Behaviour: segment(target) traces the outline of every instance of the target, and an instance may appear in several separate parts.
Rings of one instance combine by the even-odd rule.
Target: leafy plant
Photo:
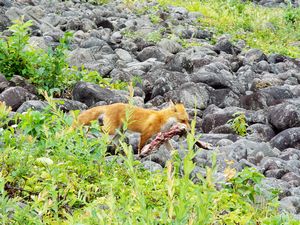
[[[28,42],[29,38],[29,28],[32,24],[32,22],[28,21],[24,24],[22,20],[16,20],[15,23],[9,29],[13,34],[5,39],[0,39],[0,70],[5,76],[9,78],[16,74],[18,74],[28,78],[33,74],[34,66],[31,60],[30,53],[24,50]]]
[[[238,134],[242,136],[246,136],[247,132],[247,130],[248,124],[246,122],[246,118],[244,113],[242,112],[238,112],[233,114],[233,118],[234,117],[236,118],[231,119],[226,123],[229,123],[230,124],[232,129]]]
[[[260,49],[267,53],[278,53],[294,57],[299,57],[300,55],[299,46],[293,44],[299,40],[299,34],[300,30],[299,21],[299,8],[283,7],[273,8],[263,7],[253,3],[253,1],[225,0],[217,0],[213,1],[199,0],[180,1],[178,0],[158,0],[158,2],[162,7],[173,6],[177,6],[184,7],[190,11],[199,12],[204,16],[198,19],[198,23],[203,27],[215,30],[215,35],[230,34],[233,41],[240,40],[245,40],[247,45],[251,47]]]
[[[153,224],[270,224],[282,223],[295,224],[293,219],[288,216],[279,216],[277,209],[277,197],[267,198],[262,205],[256,200],[263,197],[256,186],[263,176],[250,168],[238,173],[232,173],[220,189],[215,188],[215,176],[217,167],[215,154],[212,160],[212,168],[206,168],[206,178],[198,174],[201,183],[193,183],[190,179],[191,172],[196,168],[193,159],[195,153],[193,147],[196,140],[194,127],[196,122],[192,121],[192,129],[187,138],[188,147],[185,156],[182,160],[176,150],[172,154],[172,158],[167,164],[167,168],[159,172],[150,172],[144,169],[141,163],[134,158],[132,148],[120,139],[119,149],[125,155],[111,156],[107,157],[106,150],[110,141],[108,135],[101,132],[97,124],[93,124],[89,132],[98,138],[92,138],[85,128],[71,129],[72,120],[76,113],[66,114],[57,109],[55,102],[45,94],[49,107],[43,112],[30,111],[24,115],[17,115],[19,123],[16,127],[9,127],[1,131],[0,140],[1,145],[0,152],[0,219],[3,224]],[[0,118],[4,117],[9,112],[3,107],[0,111]]]
[[[148,41],[156,43],[159,42],[162,38],[162,36],[161,31],[152,31],[154,32],[149,32],[151,33],[147,34],[145,39]]]

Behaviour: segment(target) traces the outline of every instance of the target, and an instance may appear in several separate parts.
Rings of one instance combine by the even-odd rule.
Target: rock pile
[[[55,47],[65,31],[74,31],[74,38],[69,55],[69,65],[95,70],[106,77],[110,77],[114,80],[129,81],[138,76],[140,80],[135,88],[134,100],[138,105],[146,107],[160,107],[169,100],[184,103],[191,115],[196,111],[197,131],[203,134],[201,139],[219,147],[212,151],[199,151],[194,159],[197,171],[202,171],[205,166],[210,165],[212,152],[218,152],[218,163],[220,174],[226,165],[225,160],[233,160],[237,170],[249,165],[255,167],[267,177],[263,183],[264,188],[279,188],[283,191],[280,196],[282,207],[295,214],[300,213],[299,199],[300,195],[300,60],[276,54],[267,55],[258,49],[246,49],[242,41],[233,44],[228,36],[221,36],[215,45],[210,44],[213,33],[200,27],[196,21],[202,14],[190,13],[183,8],[173,7],[159,10],[154,16],[150,12],[155,3],[146,3],[143,14],[136,14],[124,6],[121,0],[113,1],[106,5],[99,6],[81,2],[77,0],[62,2],[55,0],[42,0],[20,1],[0,0],[0,30],[5,32],[6,27],[15,19],[22,15],[34,22],[30,43],[42,48]],[[11,106],[13,110],[21,113],[30,108],[39,110],[45,107],[46,103],[38,100],[35,88],[20,76],[15,75],[9,82],[4,76],[0,76],[0,100]],[[90,83],[80,82],[74,87],[72,100],[66,98],[61,107],[64,111],[76,109],[82,110],[96,105],[127,101],[126,92],[106,89]],[[247,137],[239,137],[227,123],[235,112],[244,112],[249,125]],[[153,170],[161,168],[170,157],[170,153],[162,146],[158,152],[143,159],[146,168]],[[186,48],[183,43],[198,43],[199,45]],[[274,1],[258,1],[263,5]],[[174,141],[174,148],[179,149],[178,143]]]

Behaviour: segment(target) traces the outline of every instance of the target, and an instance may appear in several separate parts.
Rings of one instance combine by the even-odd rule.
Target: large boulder
[[[9,106],[11,107],[13,111],[17,110],[22,104],[28,100],[37,100],[37,96],[29,92],[25,89],[21,87],[11,87],[7,89],[0,94],[0,101],[5,102],[7,106]]]
[[[79,101],[85,104],[89,107],[100,101],[110,102],[114,97],[114,93],[110,90],[106,88],[102,88],[98,85],[86,82],[78,82],[75,86],[73,90],[73,99],[77,101]]]
[[[285,130],[281,132],[271,139],[270,144],[274,147],[279,148],[277,149],[283,150],[289,148],[300,148],[300,127],[296,127],[294,128],[290,128]]]
[[[273,125],[278,131],[282,131],[289,128],[295,127],[299,127],[300,125],[300,104],[296,105],[287,103],[283,103],[269,108],[268,113],[268,119],[269,123]]]

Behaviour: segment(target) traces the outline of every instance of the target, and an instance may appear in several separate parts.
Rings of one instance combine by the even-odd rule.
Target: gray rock
[[[39,20],[43,18],[45,14],[45,10],[40,6],[28,6],[23,9],[25,13],[26,14],[30,15],[30,16]]]
[[[142,162],[147,161],[152,161],[157,163],[163,167],[165,167],[167,161],[171,159],[171,155],[170,153],[165,146],[166,145],[161,145],[158,151],[154,153],[149,155],[141,160]]]
[[[230,88],[223,88],[219,89],[216,89],[210,90],[210,104],[213,104],[221,108],[223,108],[233,106],[239,106],[240,104],[240,97],[232,91],[231,90]]]
[[[268,170],[265,172],[265,176],[268,177],[272,177],[277,179],[281,179],[287,172],[286,170],[280,169],[270,169],[272,170]]]
[[[116,48],[115,52],[120,59],[121,60],[127,62],[132,62],[133,60],[133,58],[129,52],[123,49],[119,49],[121,48],[117,49]]]
[[[123,42],[122,41],[123,35],[119,32],[116,32],[112,33],[112,34],[110,38],[111,43],[116,44]]]
[[[300,127],[295,127],[297,128],[290,128],[281,132],[271,139],[270,144],[274,147],[279,148],[277,149],[283,150],[289,148],[293,148],[300,149]]]
[[[13,87],[14,86],[11,82],[7,81],[2,81],[4,82],[0,82],[0,93],[1,93],[6,89],[10,87]]]
[[[260,50],[256,49],[251,49],[245,54],[244,63],[245,65],[249,64],[252,65],[257,62],[264,60],[267,60],[267,58],[265,54]]]
[[[69,53],[68,60],[70,66],[75,66],[79,68],[81,68],[82,64],[89,62],[95,62],[95,58],[92,49],[86,49],[78,48],[73,51]],[[99,51],[101,50],[100,48]]]
[[[186,106],[184,107],[191,108],[204,109],[208,106],[209,98],[209,93],[205,85],[198,83],[200,84],[191,83],[193,82],[187,82],[189,83],[185,83],[173,91],[171,91],[165,94],[166,99],[171,99],[176,102],[181,102]]]
[[[166,39],[162,39],[158,44],[158,46],[167,51],[170,53],[175,54],[179,52],[183,49],[179,43],[178,43],[174,40]]]
[[[233,141],[228,139],[223,139],[219,140],[216,144],[216,146],[220,146],[219,147],[230,145],[233,144]]]
[[[300,197],[292,196],[287,196],[280,201],[280,205],[279,209],[282,211],[294,214],[297,214],[300,210]]]
[[[212,144],[213,146],[217,146],[217,144],[220,140],[225,139],[232,140],[230,141],[234,142],[238,140],[238,136],[237,135],[229,134],[205,134],[205,133],[201,135],[201,139],[199,140]]]
[[[6,10],[5,9],[1,7],[0,10],[0,32],[4,31],[8,27],[12,24],[11,23],[9,19],[5,14]]]
[[[290,172],[286,173],[283,177],[282,175],[281,179],[287,182],[293,186],[297,187],[300,186],[300,176],[296,174],[293,172]]]
[[[289,128],[296,127],[300,126],[300,104],[298,105],[289,104],[285,103],[283,103],[269,108],[268,111],[268,119],[269,123],[273,125],[278,131],[281,131]]]
[[[65,112],[68,112],[72,110],[84,110],[88,108],[85,104],[78,101],[66,99],[60,98],[55,98],[52,100],[56,101],[59,109]]]
[[[145,47],[141,52],[138,53],[137,58],[140,61],[146,61],[147,59],[154,58],[159,61],[163,62],[167,60],[165,59],[171,54],[169,53],[163,49],[155,46]]]
[[[256,123],[258,124],[254,124],[248,127],[247,130],[248,136],[247,134],[247,139],[255,141],[259,141],[265,142],[269,141],[276,135],[272,128],[269,126],[264,124],[260,124]]]
[[[273,64],[281,62],[285,62],[283,61],[287,60],[287,57],[279,54],[274,53],[276,54],[273,54],[269,55],[267,61],[268,59],[268,62]]]
[[[101,47],[101,48],[105,45],[107,45],[105,41],[102,40],[95,37],[90,37],[90,38],[82,42],[80,45],[81,48],[86,48],[97,47]]]
[[[293,148],[290,148],[286,149],[282,152],[281,153],[279,157],[284,160],[299,160],[300,158],[300,150]]]
[[[113,99],[115,95],[114,94],[111,90],[104,88],[99,87],[98,85],[85,82],[78,82],[75,86],[73,90],[73,99],[81,102],[85,104],[89,107],[100,101],[104,101],[108,102],[112,99]]]
[[[18,86],[22,87],[28,91],[29,92],[33,94],[37,94],[37,90],[34,85],[33,85],[27,81],[24,77],[18,75],[14,75],[10,80],[11,86]]]
[[[31,36],[28,42],[30,47],[37,49],[41,49],[45,51],[46,51],[50,48],[49,47],[46,42],[44,37],[39,37],[33,36],[32,38]]]
[[[0,73],[0,83],[3,82],[7,81],[7,80],[4,75]]]
[[[166,67],[168,70],[181,72],[190,71],[192,70],[192,63],[188,58],[187,54],[183,52],[180,52],[175,55],[169,56],[166,61]]]
[[[17,111],[15,112],[22,113],[28,111],[30,109],[37,111],[43,111],[48,105],[48,103],[38,100],[29,100],[25,102],[17,109]]]
[[[239,139],[241,140],[237,140],[235,143],[226,146],[220,147],[220,152],[225,152],[229,159],[233,159],[237,161],[239,161],[244,158],[245,160],[249,157],[255,157],[257,153],[262,152],[264,156],[278,156],[279,153],[273,150],[269,144],[263,142],[259,143],[244,139]]]
[[[188,78],[186,74],[178,72],[170,71],[164,69],[158,66],[157,66],[141,77],[143,81],[143,91],[145,92],[146,96],[151,96],[152,99],[158,95],[161,95],[171,90],[175,90],[179,88],[182,83],[184,83],[188,82]],[[162,88],[165,90],[160,90]]]
[[[153,172],[162,171],[163,169],[163,167],[159,164],[155,162],[151,161],[143,161],[142,163],[144,168],[147,170],[151,171],[149,172]]]
[[[215,46],[216,50],[226,52],[226,53],[236,55],[240,53],[241,51],[242,50],[232,44],[227,38],[220,38],[217,42],[217,44]]]
[[[36,100],[37,98],[37,97],[29,92],[25,89],[21,87],[11,87],[7,89],[0,94],[0,101],[5,102],[7,106],[11,106],[12,110],[14,111],[18,109],[25,101],[30,100]]]

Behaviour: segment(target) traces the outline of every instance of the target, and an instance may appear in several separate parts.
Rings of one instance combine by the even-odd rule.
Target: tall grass
[[[267,53],[278,53],[294,57],[300,57],[300,8],[293,8],[289,7],[283,8],[268,8],[257,5],[250,2],[243,2],[239,0],[216,0],[212,1],[206,0],[186,0],[182,1],[178,0],[158,0],[159,4],[163,6],[171,5],[184,7],[190,11],[202,13],[204,17],[201,17],[198,21],[201,26],[210,29],[214,29],[217,35],[225,34],[230,34],[233,40],[241,39],[246,41],[247,45],[251,47],[260,49]]]

